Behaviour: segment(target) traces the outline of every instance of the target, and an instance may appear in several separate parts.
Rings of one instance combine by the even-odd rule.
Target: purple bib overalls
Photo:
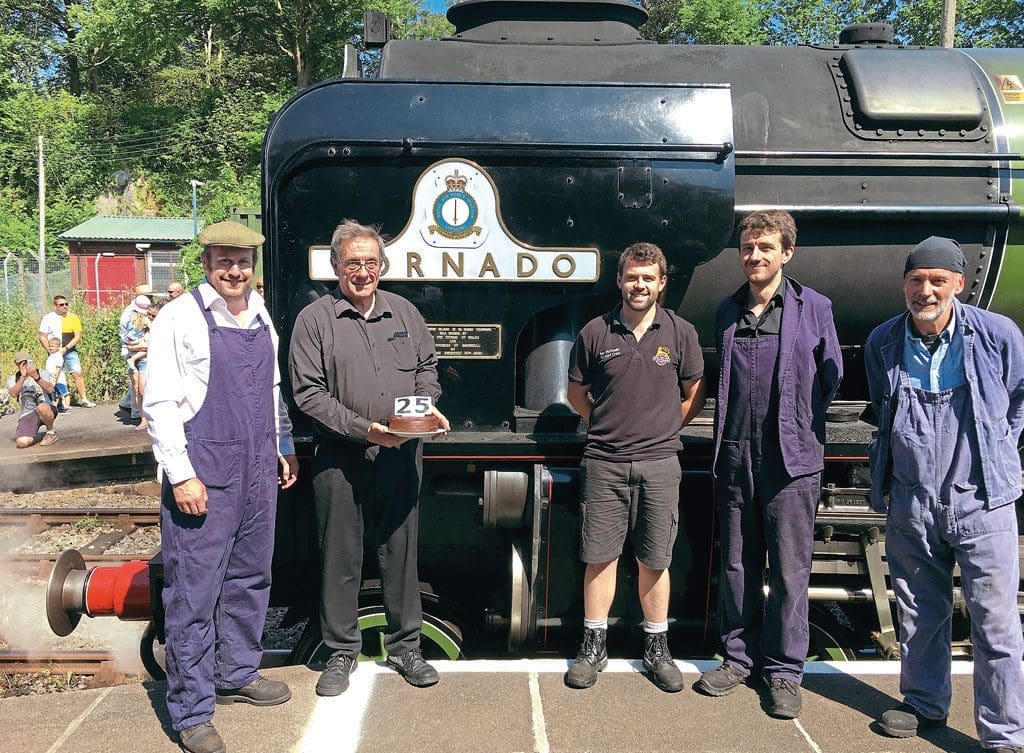
[[[188,455],[198,479],[206,485],[208,514],[201,516],[184,515],[176,505],[170,483],[165,478],[162,491],[161,532],[165,583],[162,596],[166,619],[167,704],[173,728],[179,730],[213,719],[215,688],[239,688],[254,680],[261,657],[261,637],[268,606],[276,508],[277,454],[273,391],[275,353],[269,327],[264,322],[252,330],[217,326],[197,291],[192,292],[207,322],[210,347],[210,376],[204,401],[198,413],[184,424]]]

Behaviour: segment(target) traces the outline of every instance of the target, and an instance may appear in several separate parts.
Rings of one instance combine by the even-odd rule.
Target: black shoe
[[[356,671],[358,663],[354,657],[338,653],[334,653],[329,659],[316,684],[316,695],[321,696],[338,696],[348,688],[350,675]]]
[[[395,669],[411,685],[418,687],[427,687],[436,684],[439,680],[439,676],[435,669],[424,659],[421,649],[416,648],[399,655],[388,655],[387,664]]]
[[[183,729],[179,733],[179,743],[182,749],[190,753],[225,753],[226,746],[211,722],[206,722]]]
[[[997,748],[991,749],[992,753],[1024,753],[1024,748],[1020,747],[998,746]]]
[[[649,672],[654,683],[662,690],[668,692],[679,692],[684,686],[683,676],[673,660],[668,645],[666,631],[657,633],[645,633],[643,664],[644,669]]]
[[[241,688],[216,690],[216,703],[223,705],[239,702],[259,706],[271,706],[280,704],[289,700],[292,694],[286,683],[259,676],[256,680]]]
[[[709,696],[720,697],[732,693],[738,686],[747,682],[748,675],[730,664],[725,663],[702,673],[700,679],[694,684],[694,689]]]
[[[766,710],[770,716],[780,719],[794,719],[799,715],[802,705],[800,686],[795,682],[785,677],[774,677],[766,680],[769,697],[769,701]]]
[[[593,686],[597,680],[598,673],[606,668],[608,663],[607,644],[607,630],[585,628],[582,643],[574,662],[564,676],[564,681],[567,686],[578,689],[584,689]]]
[[[883,713],[879,721],[879,727],[889,736],[900,738],[904,738],[916,736],[920,730],[940,728],[947,726],[947,718],[933,719],[923,716],[911,704],[903,703],[898,706]]]

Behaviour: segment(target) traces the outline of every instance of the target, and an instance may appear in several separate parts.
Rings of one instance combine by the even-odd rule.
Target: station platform
[[[215,723],[230,753],[589,753],[879,753],[883,751],[966,753],[981,750],[974,733],[970,662],[954,662],[953,703],[947,729],[928,731],[920,738],[897,740],[875,731],[873,721],[898,700],[898,662],[810,663],[805,677],[803,713],[797,721],[774,720],[762,712],[756,690],[742,686],[730,696],[715,699],[697,694],[689,687],[713,662],[680,662],[688,687],[678,694],[662,693],[639,670],[639,662],[613,659],[594,687],[583,691],[566,688],[561,677],[568,664],[562,660],[436,662],[442,681],[432,688],[415,689],[386,666],[362,663],[352,677],[350,688],[337,698],[321,699],[313,693],[318,672],[303,666],[264,670],[268,676],[290,683],[294,697],[282,706],[262,708],[238,704],[217,707]],[[162,682],[0,700],[0,719],[4,720],[4,750],[22,753],[120,753],[124,751],[171,753],[179,749],[168,723]]]
[[[31,491],[94,483],[114,483],[121,480],[155,476],[156,468],[147,431],[137,430],[127,411],[119,410],[117,403],[102,403],[91,409],[76,407],[69,413],[58,416],[54,428],[60,439],[57,443],[44,447],[37,445],[18,450],[14,442],[18,418],[16,414],[0,417],[0,491]]]

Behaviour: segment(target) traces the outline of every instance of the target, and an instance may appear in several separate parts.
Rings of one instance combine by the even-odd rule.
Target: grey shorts
[[[620,555],[628,532],[637,559],[650,569],[666,569],[671,563],[672,553],[679,525],[679,491],[681,472],[678,457],[674,455],[664,459],[618,463],[595,459],[585,459],[581,465],[583,476],[583,501],[581,505],[580,558],[587,563],[601,563],[611,561]]]

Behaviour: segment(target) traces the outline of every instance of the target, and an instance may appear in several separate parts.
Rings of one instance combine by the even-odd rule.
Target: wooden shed
[[[177,266],[180,256],[180,248],[193,239],[193,222],[191,218],[161,217],[97,216],[57,236],[61,240],[68,243],[70,254],[71,288],[82,294],[87,305],[98,306],[124,306],[131,299],[134,285],[149,283],[157,294],[163,292],[169,283],[176,280],[186,285],[191,281],[178,280]]]

